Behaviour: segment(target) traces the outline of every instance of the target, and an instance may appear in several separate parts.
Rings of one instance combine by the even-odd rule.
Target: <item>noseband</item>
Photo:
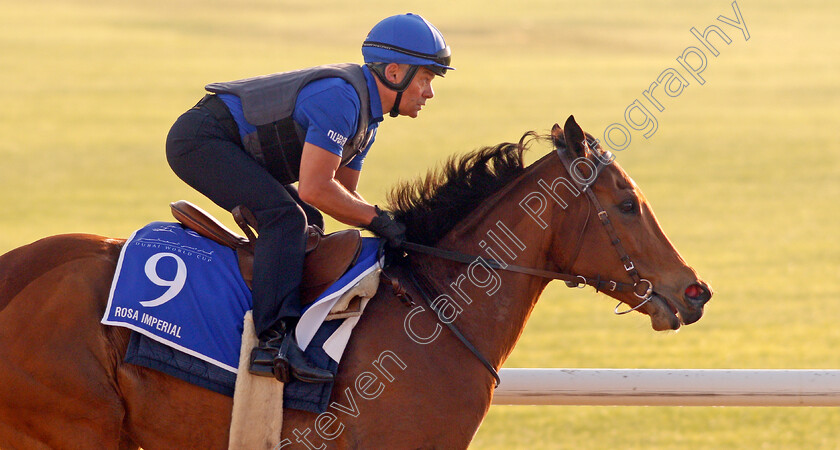
[[[589,278],[582,275],[564,273],[502,263],[492,259],[483,260],[494,269],[526,274],[548,279],[564,280],[569,287],[593,286],[598,291],[623,292],[632,291],[636,297],[642,300],[639,304],[623,311],[619,311],[621,301],[614,309],[614,314],[621,315],[637,310],[650,301],[653,296],[654,287],[650,281],[641,277],[629,255],[624,248],[606,211],[602,206],[591,188],[604,168],[613,161],[612,154],[608,151],[602,150],[600,156],[596,156],[594,162],[584,156],[572,160],[565,149],[557,147],[556,152],[578,191],[586,194],[589,208],[574,251],[567,265],[571,268],[580,252],[584,235],[589,222],[591,208],[595,208],[597,215],[607,234],[626,272],[633,279],[633,284],[602,279],[598,274],[595,278]],[[403,242],[403,249],[409,252],[421,253],[461,263],[470,264],[480,257],[455,251],[441,249],[411,242]],[[490,372],[498,387],[500,379],[496,370],[463,335],[452,322],[442,321],[455,335],[481,362]],[[412,283],[432,310],[439,315],[439,311],[433,306],[430,282],[420,279],[410,267],[408,273]],[[601,149],[595,140],[584,142],[593,153]],[[589,177],[584,177],[577,167],[582,164],[587,166],[590,171]]]
[[[597,215],[607,234],[625,270],[633,281],[632,290],[635,296],[643,301],[637,305],[624,311],[619,311],[621,301],[615,307],[614,314],[621,315],[637,310],[651,300],[653,293],[653,284],[648,280],[640,277],[631,258],[624,248],[606,211],[602,206],[591,188],[603,169],[609,163],[604,163],[604,158],[611,163],[613,156],[609,151],[602,151],[601,155],[594,158],[596,162],[593,162],[585,157],[579,157],[572,161],[565,149],[557,148],[557,154],[579,191],[585,193],[589,201],[588,206],[596,209]],[[568,263],[568,268],[572,267],[579,253],[586,228],[589,222],[589,214],[587,214],[586,219],[579,235],[576,249]],[[590,176],[585,178],[577,168],[581,164],[588,166],[590,170]],[[593,153],[600,149],[597,141],[587,141],[587,145]],[[617,291],[618,283],[614,281],[609,281],[611,291]],[[581,283],[567,282],[567,286],[574,287]],[[640,293],[640,285],[644,290]]]

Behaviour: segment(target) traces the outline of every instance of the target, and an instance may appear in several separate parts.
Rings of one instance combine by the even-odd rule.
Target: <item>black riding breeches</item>
[[[228,211],[239,205],[244,205],[252,211],[258,223],[258,237],[255,247],[253,287],[253,315],[257,336],[271,328],[282,318],[298,318],[300,314],[299,285],[301,281],[305,248],[307,222],[323,226],[323,219],[317,209],[301,201],[294,186],[281,184],[274,178],[244,150],[235,131],[225,127],[211,112],[202,107],[195,107],[180,116],[169,132],[166,144],[166,155],[171,168],[185,182]]]

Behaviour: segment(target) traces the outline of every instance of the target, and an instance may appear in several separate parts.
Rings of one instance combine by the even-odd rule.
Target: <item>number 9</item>
[[[149,280],[156,285],[169,287],[162,295],[155,299],[138,302],[145,307],[155,307],[164,304],[178,295],[185,285],[187,274],[186,266],[183,260],[178,256],[172,253],[157,253],[148,259],[145,265],[145,273]],[[170,257],[176,260],[177,266],[176,274],[173,280],[163,280],[157,273],[157,268],[158,262],[164,257]]]

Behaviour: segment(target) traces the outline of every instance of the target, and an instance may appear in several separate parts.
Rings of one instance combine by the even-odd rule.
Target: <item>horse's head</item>
[[[558,173],[571,182],[566,187],[570,192],[579,191],[575,199],[568,202],[569,214],[555,214],[555,221],[563,221],[576,216],[575,224],[567,222],[563,224],[566,231],[559,239],[553,239],[551,252],[556,268],[586,277],[616,281],[628,289],[609,289],[616,284],[605,284],[600,287],[605,293],[650,316],[652,327],[656,330],[677,329],[683,324],[691,324],[701,318],[705,304],[711,297],[712,291],[685,262],[661,229],[650,205],[637,185],[616,162],[610,161],[611,155],[599,149],[594,140],[589,139],[571,115],[562,129],[555,123],[551,137],[558,148],[563,172]]]

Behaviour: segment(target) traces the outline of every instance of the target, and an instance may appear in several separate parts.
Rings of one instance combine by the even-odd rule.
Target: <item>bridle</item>
[[[571,161],[568,153],[559,148],[556,150],[564,166],[579,190],[586,195],[589,201],[588,206],[596,209],[597,215],[607,234],[625,270],[633,281],[630,289],[618,289],[620,283],[613,281],[607,281],[610,285],[610,291],[625,290],[632,290],[635,296],[643,301],[637,305],[624,311],[619,311],[620,301],[614,309],[615,314],[622,315],[636,310],[650,301],[653,295],[653,284],[648,280],[641,277],[628,253],[624,248],[608,215],[591,188],[604,167],[612,162],[613,156],[609,151],[602,151],[600,156],[594,158],[595,163],[583,156]],[[579,253],[582,243],[583,235],[589,222],[590,215],[586,214],[586,220],[579,236],[575,251],[567,265],[571,268]],[[585,179],[577,168],[578,163],[590,166],[590,175]],[[586,145],[594,152],[601,149],[597,141],[585,141]],[[638,289],[641,285],[644,289],[641,294]],[[597,292],[600,286],[595,286]],[[622,286],[629,286],[625,282]],[[601,158],[606,158],[607,163]]]
[[[579,157],[573,160],[565,149],[558,147],[556,152],[578,191],[585,194],[588,200],[587,204],[589,208],[574,251],[567,265],[571,269],[581,249],[583,237],[589,222],[591,208],[595,208],[597,215],[609,238],[625,270],[632,280],[633,284],[603,279],[598,275],[594,278],[576,274],[572,274],[501,263],[495,260],[482,258],[485,263],[494,269],[526,274],[547,279],[564,280],[569,287],[593,286],[598,291],[623,292],[632,291],[636,297],[642,300],[639,304],[624,311],[619,311],[621,301],[614,309],[614,314],[621,315],[637,310],[650,301],[653,296],[653,284],[640,276],[631,258],[624,248],[608,215],[591,188],[604,168],[612,162],[612,154],[607,151],[601,151],[600,156],[595,156],[595,162],[585,157]],[[470,265],[481,257],[450,250],[441,249],[411,242],[404,242],[402,247],[407,253],[416,252]],[[491,373],[496,381],[496,388],[500,383],[500,379],[495,369],[462,334],[452,322],[442,321],[456,336],[482,363]],[[439,311],[433,306],[430,283],[414,273],[409,264],[408,276],[429,307],[440,317]],[[597,141],[583,141],[594,152],[600,150]],[[587,165],[590,175],[585,178],[578,168],[579,165]]]

